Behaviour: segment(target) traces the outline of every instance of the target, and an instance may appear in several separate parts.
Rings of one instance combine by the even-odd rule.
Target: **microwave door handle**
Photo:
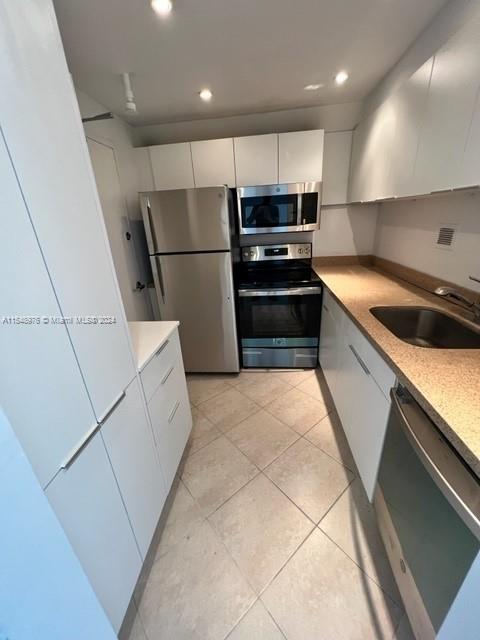
[[[480,513],[479,484],[465,467],[448,445],[438,433],[436,427],[416,404],[413,398],[407,401],[403,400],[410,408],[409,412],[415,420],[409,420],[402,406],[402,397],[396,389],[391,389],[392,409],[399,420],[402,428],[409,442],[426,470],[441,492],[463,521],[476,537],[480,540]]]
[[[297,196],[297,226],[302,226],[302,228],[305,224],[305,220],[301,218],[303,214],[302,208],[303,210],[302,203],[302,193],[298,193]]]

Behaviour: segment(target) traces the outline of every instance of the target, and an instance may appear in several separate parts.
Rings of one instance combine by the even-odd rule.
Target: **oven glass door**
[[[375,506],[378,514],[378,493],[380,493],[383,512],[379,518],[381,531],[381,521],[388,522],[387,535],[382,534],[389,554],[396,548],[399,553],[392,563],[393,572],[400,571],[398,582],[414,630],[417,622],[417,637],[428,638],[436,636],[480,548],[478,539],[459,515],[433,478],[428,465],[415,445],[417,441],[396,406],[394,391],[392,409],[387,429],[379,473]],[[407,401],[409,405],[411,425],[417,424],[433,441],[446,447],[433,425],[411,397]],[[445,451],[439,456],[440,461],[446,458]]]
[[[318,345],[321,302],[321,287],[306,287],[297,289],[268,291],[260,290],[240,290],[239,297],[240,331],[243,347],[305,347]]]
[[[299,213],[298,209],[300,196],[296,194],[271,195],[244,197],[241,200],[241,225],[243,230],[269,229],[274,231],[279,230],[286,230],[299,225]]]

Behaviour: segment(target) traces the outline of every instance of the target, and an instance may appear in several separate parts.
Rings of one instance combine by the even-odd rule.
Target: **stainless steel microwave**
[[[300,183],[241,187],[237,189],[239,228],[240,234],[250,234],[288,232],[313,231],[319,229],[322,182],[306,182]]]

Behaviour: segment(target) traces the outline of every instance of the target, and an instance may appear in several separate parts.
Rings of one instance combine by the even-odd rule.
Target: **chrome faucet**
[[[480,303],[472,301],[464,296],[458,291],[454,288],[445,286],[440,287],[436,288],[434,293],[439,296],[445,297],[449,297],[459,302],[462,306],[466,308],[472,312],[474,316],[474,322],[480,325]]]

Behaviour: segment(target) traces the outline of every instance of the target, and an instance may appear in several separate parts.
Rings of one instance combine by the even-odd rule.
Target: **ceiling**
[[[364,98],[421,32],[444,4],[442,0],[174,0],[174,10],[168,18],[161,18],[151,10],[149,0],[54,0],[68,61],[76,86],[134,125],[152,124],[278,110],[288,108],[349,102]],[[130,72],[138,110],[138,116],[127,116],[124,111],[125,100],[121,72]],[[341,69],[347,70],[351,78],[339,88],[333,81],[334,74]],[[210,87],[215,96],[210,103],[202,103],[197,92],[204,87]],[[302,88],[309,83],[323,83],[324,87],[317,91],[307,92]]]

